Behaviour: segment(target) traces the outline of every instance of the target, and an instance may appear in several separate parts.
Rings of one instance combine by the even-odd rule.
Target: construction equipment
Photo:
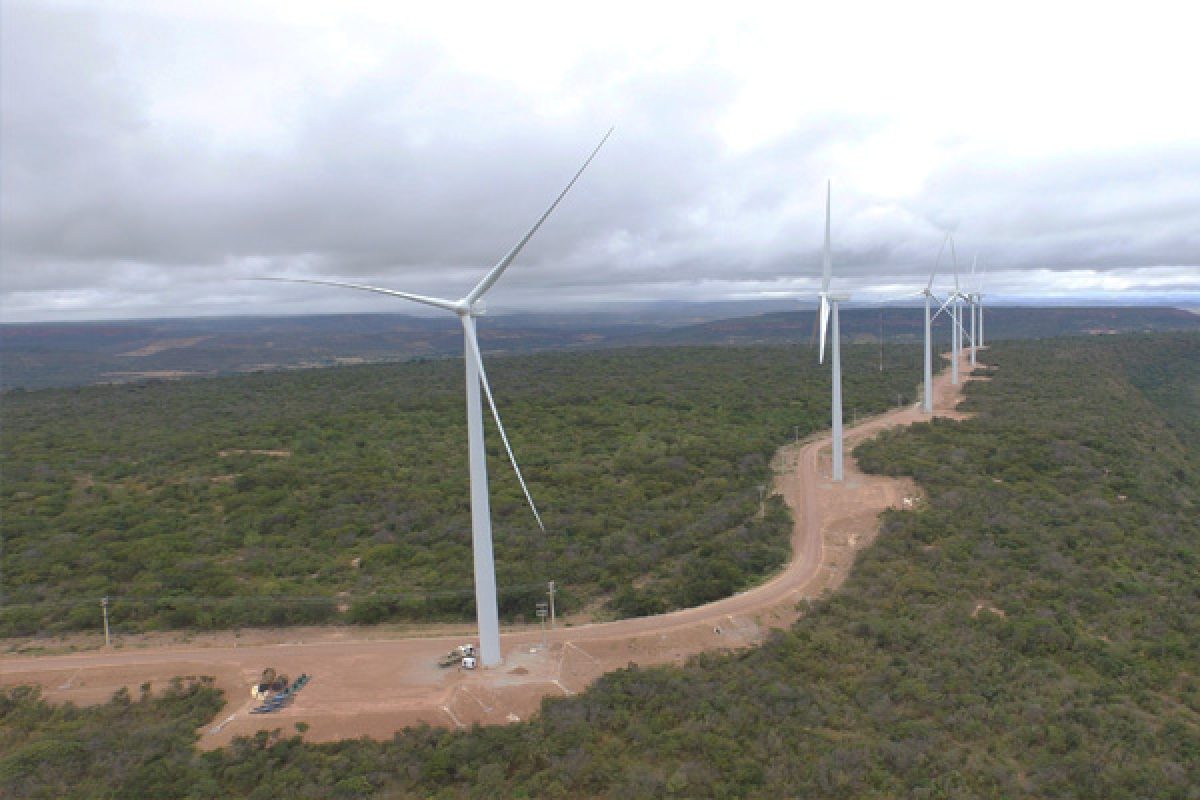
[[[262,705],[251,709],[250,714],[256,714],[273,713],[294,700],[296,694],[311,680],[307,673],[302,673],[295,683],[288,685],[285,679],[281,687],[278,683],[273,684],[280,687],[276,690],[269,691],[257,698],[261,701]]]
[[[444,668],[462,665],[464,661],[468,657],[474,659],[476,656],[476,650],[473,644],[469,643],[457,646],[439,660],[438,666]]]
[[[263,700],[273,692],[285,689],[289,684],[287,675],[278,674],[274,668],[268,667],[262,671],[259,681],[251,686],[251,697],[256,700]]]

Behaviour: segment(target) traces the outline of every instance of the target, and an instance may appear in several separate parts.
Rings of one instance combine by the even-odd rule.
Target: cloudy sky
[[[1196,21],[1179,2],[1091,3],[829,3],[822,9],[779,3],[398,3],[220,0],[165,2],[3,0],[0,40],[0,319],[6,321],[418,309],[367,294],[244,280],[265,275],[346,279],[441,296],[459,296],[526,231],[610,126],[617,130],[582,179],[488,299],[494,311],[662,300],[722,300],[810,293],[817,287],[825,179],[833,180],[835,273],[842,288],[890,295],[924,282],[946,230],[953,233],[964,268],[977,253],[993,296],[1055,295],[1200,303],[1200,103],[1196,103]]]

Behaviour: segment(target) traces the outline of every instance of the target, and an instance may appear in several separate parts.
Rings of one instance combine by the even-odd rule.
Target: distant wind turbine
[[[612,133],[611,127],[556,199],[522,238],[483,278],[469,293],[457,300],[449,300],[353,283],[310,279],[267,278],[263,280],[336,286],[388,295],[450,311],[458,316],[463,327],[472,529],[475,586],[481,665],[487,667],[499,665],[502,661],[499,637],[498,609],[480,391],[482,387],[509,459],[539,527],[545,529],[508,441],[488,383],[475,331],[475,317],[485,313],[482,299],[575,184]]]
[[[830,235],[830,209],[831,181],[827,187],[824,246],[823,251],[823,273],[819,307],[820,345],[819,363],[823,363],[828,324],[832,321],[832,460],[832,479],[837,482],[844,479],[842,400],[840,346],[839,304],[850,299],[849,294],[830,294],[829,289],[832,276],[832,265]]]
[[[984,319],[983,296],[982,288],[983,284],[983,275],[986,271],[986,266],[976,279],[975,284],[975,291],[971,294],[976,312],[978,327],[978,338],[975,343],[976,347],[981,348],[985,346],[984,339]],[[973,347],[972,358],[972,365],[975,365],[974,351]]]
[[[979,290],[977,294],[979,321],[979,344],[981,348],[986,346],[984,330],[984,304],[983,299],[984,295],[982,289],[983,281],[981,275],[979,286]]]
[[[973,290],[968,292],[966,296],[970,309],[970,363],[972,367],[976,367],[977,333],[978,294]],[[973,286],[977,286],[976,277],[976,271],[978,258],[977,253],[973,258],[971,272],[971,282]]]
[[[932,322],[936,315],[931,315],[931,304],[937,300],[932,290],[938,267],[947,244],[954,250],[954,242],[951,234],[946,232],[936,260],[925,289],[921,293],[924,298],[924,349],[923,372],[924,388],[923,409],[926,413],[933,414],[932,348]]]
[[[960,291],[956,250],[953,234],[946,232],[925,287],[917,292],[909,292],[880,301],[886,303],[918,297],[923,297],[924,313],[923,391],[922,410],[931,415],[934,410],[933,373],[933,324],[942,313],[947,313],[952,319],[952,382],[958,384],[958,353],[961,346],[961,325],[958,308],[958,301],[969,296]],[[933,285],[948,245],[950,250],[954,273],[955,287],[943,301],[934,292]],[[934,305],[938,305],[937,312],[933,311]]]
[[[954,289],[947,301],[950,306],[952,325],[952,357],[951,382],[954,386],[960,383],[960,353],[962,346],[961,301],[964,297],[961,291],[956,253],[952,237],[950,241],[954,276]]]

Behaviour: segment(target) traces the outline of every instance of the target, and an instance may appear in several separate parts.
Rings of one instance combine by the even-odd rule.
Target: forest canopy
[[[800,620],[756,649],[697,657],[683,667],[634,668],[611,673],[581,695],[544,701],[541,714],[522,724],[457,732],[418,727],[385,742],[361,740],[311,746],[281,730],[239,740],[226,750],[201,755],[192,748],[195,726],[214,712],[216,692],[201,681],[133,701],[127,695],[95,708],[53,707],[25,688],[0,694],[0,788],[7,796],[240,798],[297,797],[575,798],[748,797],[880,798],[1193,798],[1200,783],[1200,599],[1200,481],[1194,448],[1173,419],[1188,412],[1174,399],[1195,390],[1194,373],[1172,366],[1200,358],[1200,336],[1163,336],[1000,344],[982,356],[993,379],[968,385],[969,420],[921,423],[859,446],[856,454],[869,469],[916,476],[926,500],[917,510],[885,513],[881,532],[838,592],[812,604]],[[154,738],[131,735],[154,724]]]
[[[100,597],[111,596],[110,615],[116,630],[471,619],[474,615],[461,360],[444,360],[4,394],[0,460],[4,539],[0,636],[98,626]],[[770,484],[770,459],[780,444],[829,425],[829,372],[806,347],[634,349],[572,354],[552,353],[491,359],[490,376],[503,421],[548,531],[538,530],[487,414],[490,483],[501,612],[510,621],[532,614],[550,579],[560,587],[559,608],[567,612],[587,605],[593,614],[631,616],[700,604],[748,587],[782,565],[787,558],[791,519],[777,498],[760,514],[759,487]],[[846,347],[845,403],[847,418],[913,400],[919,354],[914,347]]]

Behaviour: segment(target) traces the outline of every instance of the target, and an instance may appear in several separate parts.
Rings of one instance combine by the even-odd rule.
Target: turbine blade
[[[830,205],[831,181],[828,181],[827,188],[825,226],[823,253],[823,273],[822,292],[827,292],[831,281],[832,273],[831,243],[830,228]]]
[[[820,301],[820,311],[819,332],[820,340],[819,363],[823,363],[830,311],[829,303],[826,297],[822,295]]]
[[[928,282],[926,288],[927,291],[931,290],[932,285],[937,272],[941,257],[942,257],[947,243],[950,239],[950,234],[948,231],[944,237],[936,260]]]
[[[469,335],[465,337],[469,344],[470,353],[465,356],[475,360],[482,387],[507,454],[529,505],[540,529],[545,533],[545,527],[527,486],[512,450],[495,403],[493,397],[475,335],[473,330],[469,329]]]
[[[954,273],[955,289],[956,295],[959,291],[959,278],[957,258],[953,238],[951,238],[950,243],[953,266]]]
[[[615,128],[610,128],[571,180],[554,201],[525,235],[487,274],[463,299],[466,304],[471,305],[480,299],[496,282],[570,190],[611,135]]]
[[[942,313],[948,309],[953,301],[955,300],[955,296],[951,295],[941,304],[937,311],[931,319],[935,319]]]
[[[322,285],[353,289],[383,294],[433,306],[458,313],[461,308],[459,304],[453,301],[402,292],[388,289],[353,283],[326,280],[310,279],[299,279],[274,277],[251,278],[251,280],[294,283]]]

